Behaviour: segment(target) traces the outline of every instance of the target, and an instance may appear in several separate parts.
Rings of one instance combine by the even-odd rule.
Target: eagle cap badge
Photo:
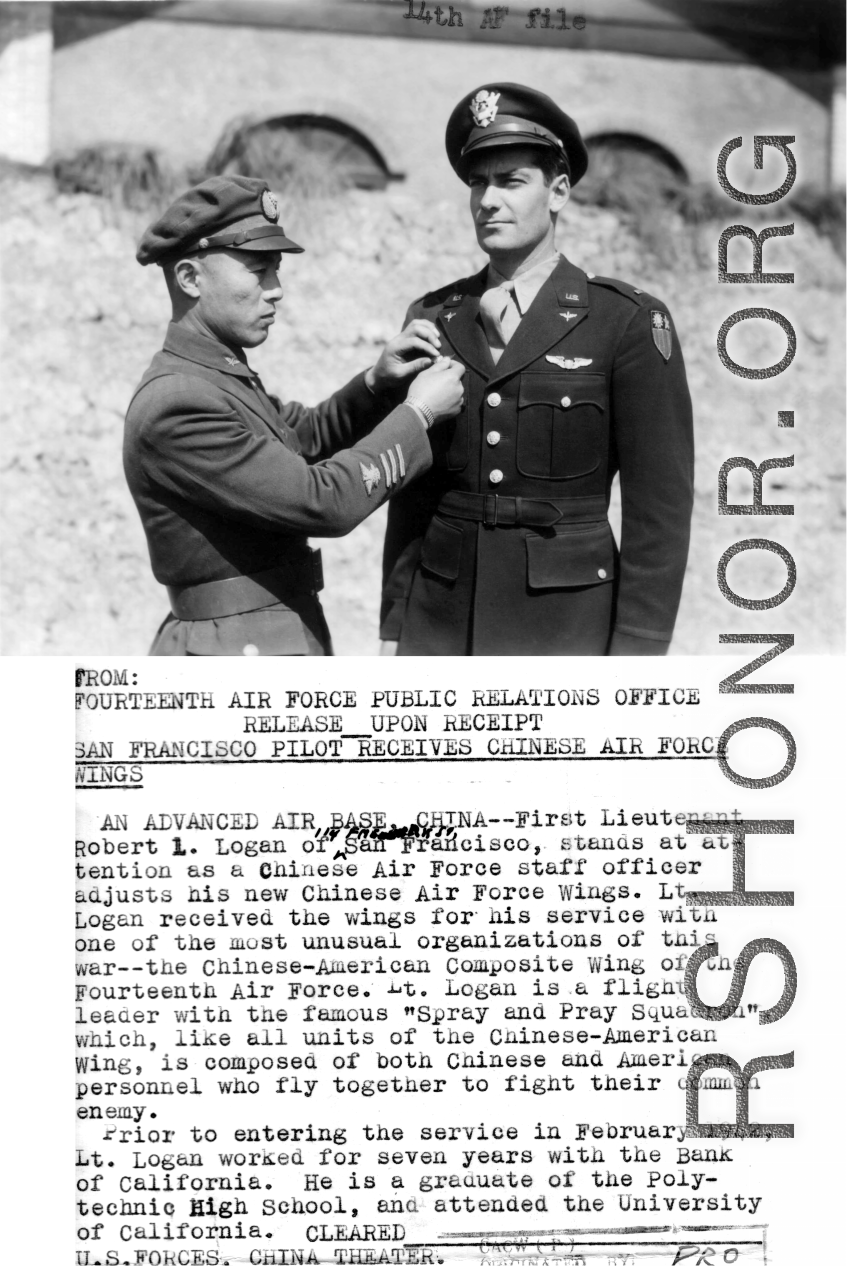
[[[497,92],[490,92],[486,90],[480,90],[470,103],[470,111],[476,125],[481,128],[488,127],[496,118],[498,102],[501,94]]]
[[[279,216],[279,210],[277,201],[267,188],[263,193],[261,199],[261,208],[265,218],[274,223],[278,222]]]

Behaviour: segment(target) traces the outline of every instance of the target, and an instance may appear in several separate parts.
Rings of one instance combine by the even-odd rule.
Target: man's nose
[[[495,209],[499,204],[499,190],[495,184],[488,184],[483,191],[480,201],[480,209],[487,210]]]
[[[274,303],[280,301],[283,296],[283,291],[278,274],[273,274],[269,280],[273,283],[264,291],[264,296],[267,301]]]

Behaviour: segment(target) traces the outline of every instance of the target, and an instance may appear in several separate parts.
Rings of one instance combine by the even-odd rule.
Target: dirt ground
[[[695,405],[698,469],[692,550],[672,654],[718,653],[718,633],[795,630],[800,653],[842,652],[844,619],[844,277],[842,263],[830,243],[797,218],[794,236],[766,244],[765,268],[794,272],[796,285],[717,285],[716,252],[721,225],[669,226],[664,264],[649,256],[623,220],[609,211],[571,204],[564,217],[561,248],[588,271],[624,278],[666,299],[678,325]],[[47,178],[8,177],[2,182],[4,331],[2,628],[4,654],[145,654],[167,601],[150,573],[144,536],[123,479],[120,454],[123,415],[137,381],[161,341],[168,314],[159,270],[138,268],[133,251],[144,220],[90,195],[57,195]],[[286,295],[270,342],[251,358],[270,390],[314,404],[374,360],[415,296],[481,266],[466,213],[452,203],[425,206],[393,193],[350,193],[332,205],[286,208],[285,228],[310,251],[284,262]],[[338,655],[376,653],[383,512],[378,512],[345,539],[322,542],[326,579],[324,603]],[[716,331],[731,312],[751,306],[777,308],[795,325],[798,351],[791,368],[775,379],[749,383],[723,369],[715,350]],[[728,603],[718,589],[715,567],[728,544],[746,537],[773,537],[789,550],[798,564],[794,594],[776,610],[750,614]],[[725,459],[741,455],[756,462],[791,454],[795,465],[766,476],[765,500],[796,504],[793,517],[722,517],[717,514],[717,472]],[[731,332],[728,351],[745,365],[764,366],[781,359],[786,341],[776,325],[755,322]],[[785,565],[762,551],[733,561],[729,576],[734,588],[750,597],[766,597],[783,588]],[[730,500],[749,500],[749,476],[730,479]],[[738,245],[729,268],[748,269],[749,245]],[[777,429],[777,410],[795,410],[795,429]]]

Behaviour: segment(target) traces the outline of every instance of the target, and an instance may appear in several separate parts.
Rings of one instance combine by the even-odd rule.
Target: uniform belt
[[[442,498],[438,508],[441,513],[453,517],[482,523],[485,527],[512,526],[542,527],[575,521],[602,521],[606,519],[606,502],[604,496],[597,496],[561,499],[546,499],[451,491]]]
[[[262,572],[188,586],[167,586],[172,611],[175,617],[182,620],[203,620],[223,617],[261,609],[282,602],[299,594],[314,594],[323,588],[321,553],[317,550],[309,550],[307,556]]]

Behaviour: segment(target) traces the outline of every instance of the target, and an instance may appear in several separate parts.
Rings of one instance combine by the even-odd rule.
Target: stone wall
[[[59,49],[54,57],[52,144],[55,152],[103,141],[159,146],[178,165],[203,160],[231,119],[246,115],[257,120],[304,113],[333,116],[358,129],[377,147],[390,171],[404,174],[408,191],[416,196],[448,196],[455,185],[443,153],[444,124],[455,101],[477,84],[498,78],[531,84],[549,93],[577,118],[586,136],[612,132],[641,135],[669,150],[693,180],[714,180],[715,157],[728,138],[755,132],[796,134],[804,182],[826,184],[829,164],[830,123],[828,106],[774,73],[749,65],[671,59],[619,53],[412,40],[144,20]]]

